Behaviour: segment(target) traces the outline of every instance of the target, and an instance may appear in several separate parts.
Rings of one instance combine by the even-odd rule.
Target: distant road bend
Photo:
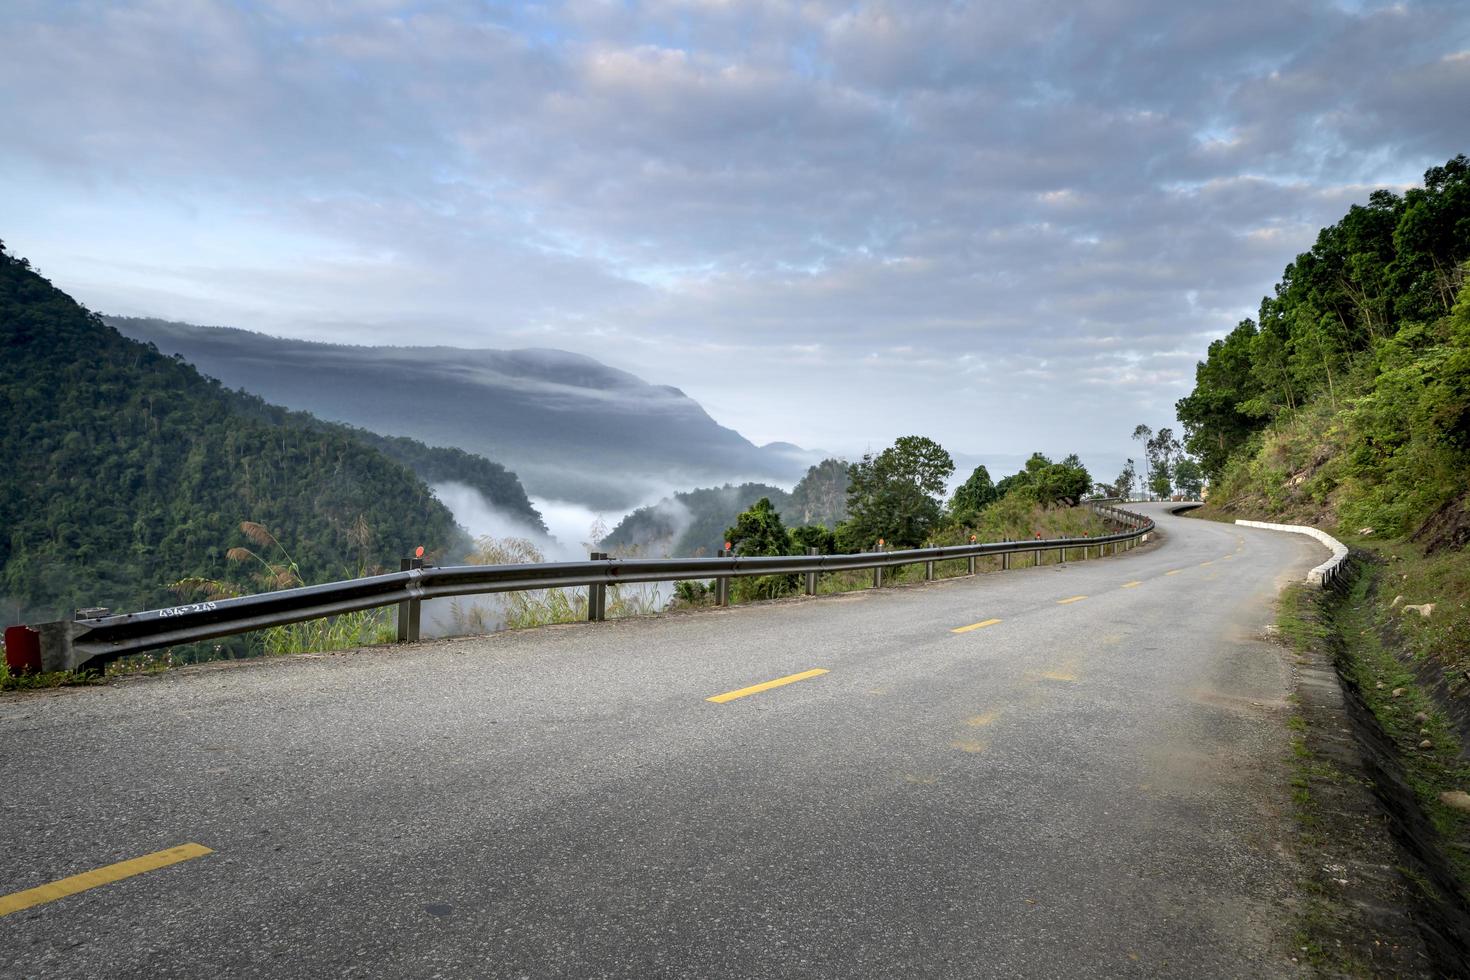
[[[1279,584],[1300,577],[1325,554],[1310,538],[1173,517],[1153,505],[1164,541],[1119,557],[900,588],[667,617],[551,628],[332,657],[288,658],[0,701],[0,977],[406,976],[527,977],[957,977],[1178,975],[1224,977],[1292,975],[1286,660],[1262,635]],[[100,868],[107,885],[92,879],[36,890]]]

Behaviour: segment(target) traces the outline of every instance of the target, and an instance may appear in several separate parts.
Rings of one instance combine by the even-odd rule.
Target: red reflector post
[[[6,628],[4,635],[6,665],[12,673],[37,672],[41,671],[41,659],[39,633],[24,625],[14,625]]]

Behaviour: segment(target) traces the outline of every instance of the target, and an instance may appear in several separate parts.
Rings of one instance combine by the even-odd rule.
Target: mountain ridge
[[[815,458],[789,443],[763,448],[718,422],[698,403],[673,386],[653,384],[583,353],[543,347],[509,349],[432,346],[363,346],[281,338],[236,327],[208,327],[148,318],[104,317],[123,334],[181,355],[206,374],[275,402],[388,436],[406,436],[436,445],[451,446],[498,461],[515,472],[532,496],[580,503],[595,509],[626,509],[663,495],[672,487],[761,479],[791,485]]]
[[[450,512],[412,470],[342,427],[268,404],[257,396],[229,390],[181,360],[124,336],[0,246],[0,337],[6,356],[0,360],[0,459],[8,476],[0,485],[0,590],[18,618],[58,616],[77,606],[149,609],[178,601],[171,584],[187,579],[231,581],[248,592],[262,588],[255,575],[265,563],[288,565],[295,580],[322,581],[393,563],[422,544],[433,555],[456,558],[469,543]],[[246,533],[242,521],[267,528],[281,544],[280,553]],[[421,447],[439,465],[463,467],[463,461]],[[261,562],[242,563],[236,556],[246,547],[260,548]],[[466,473],[485,482],[500,473],[486,466]],[[280,575],[265,588],[280,587]]]

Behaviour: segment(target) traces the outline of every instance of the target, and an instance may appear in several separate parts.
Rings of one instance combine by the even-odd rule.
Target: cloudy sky
[[[1404,187],[1470,144],[1470,4],[1282,0],[842,4],[715,0],[518,4],[413,2],[104,3],[4,0],[0,15],[0,239],[91,308],[355,343],[566,347],[683,389],[756,442],[779,439],[850,452],[916,431],[967,453],[1128,452],[1134,423],[1168,424],[1207,342],[1247,314],[1321,227],[1378,186]]]

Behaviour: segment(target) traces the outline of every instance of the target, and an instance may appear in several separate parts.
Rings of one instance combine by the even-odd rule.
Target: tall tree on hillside
[[[1154,493],[1165,498],[1171,494],[1173,470],[1175,458],[1182,452],[1182,447],[1170,427],[1161,427],[1147,442],[1145,447],[1149,465],[1149,486]]]
[[[1197,364],[1195,389],[1176,404],[1176,414],[1184,424],[1187,448],[1200,459],[1205,470],[1213,475],[1219,473],[1231,453],[1245,441],[1259,423],[1246,406],[1260,395],[1260,388],[1251,370],[1254,343],[1257,333],[1255,322],[1246,318],[1224,339],[1214,341],[1210,346],[1205,360]]]
[[[1042,452],[1032,454],[1022,470],[1004,478],[996,485],[997,495],[1004,497],[1014,493],[1023,495],[1044,506],[1071,506],[1080,501],[1092,488],[1092,478],[1075,453],[1067,456],[1060,462],[1054,462]]]
[[[934,441],[921,436],[904,436],[877,455],[865,454],[861,461],[849,466],[848,519],[839,529],[839,538],[845,548],[871,548],[881,539],[898,546],[916,546],[923,542],[942,515],[940,499],[954,466],[951,456]]]
[[[1470,160],[1462,153],[1440,167],[1432,168],[1425,173],[1424,187],[1409,190],[1404,197],[1404,211],[1394,231],[1394,271],[1400,295],[1395,310],[1402,319],[1428,320],[1450,312],[1465,275],[1463,263],[1470,254]]]
[[[996,500],[999,495],[984,464],[977,466],[965,483],[956,489],[950,502],[950,512],[959,523],[970,523],[987,506]]]
[[[786,554],[790,546],[789,536],[778,513],[769,498],[762,497],[747,510],[738,515],[735,525],[725,530],[726,540],[730,542],[735,553],[742,556],[769,556]]]
[[[1145,462],[1144,486],[1147,490],[1152,486],[1151,457],[1147,450],[1148,445],[1153,436],[1153,430],[1145,424],[1139,424],[1134,429],[1131,438],[1144,444],[1145,452],[1144,458]]]
[[[1134,460],[1129,457],[1115,483],[1115,492],[1121,498],[1126,500],[1131,498],[1134,487],[1138,480]]]

